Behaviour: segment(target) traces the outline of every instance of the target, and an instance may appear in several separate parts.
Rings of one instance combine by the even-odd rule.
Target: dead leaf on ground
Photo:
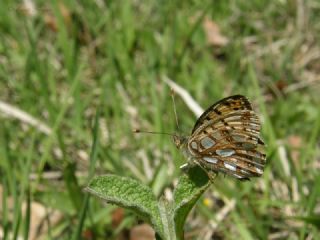
[[[62,213],[56,210],[50,210],[40,203],[33,201],[32,203],[31,201],[30,211],[31,213],[30,218],[29,239],[39,239],[41,235],[46,235],[46,234],[48,230],[48,224],[46,223],[50,222],[51,227],[56,225],[62,218]],[[25,213],[27,205],[25,201],[22,205],[22,212]]]
[[[296,135],[292,135],[288,137],[288,143],[291,147],[291,157],[294,163],[299,165],[298,160],[299,162],[300,154],[300,150],[302,143],[302,138],[300,136]]]
[[[39,239],[39,236],[47,234],[48,229],[48,221],[53,226],[57,224],[62,218],[62,213],[56,210],[52,210],[47,208],[40,203],[33,201],[30,204],[30,218],[29,239]],[[10,222],[13,218],[12,214],[14,206],[14,201],[12,197],[8,197],[5,199],[9,213],[8,218]],[[0,186],[0,214],[3,210],[1,207],[4,205],[1,201],[3,198],[3,190],[1,184]],[[23,202],[21,206],[21,211],[24,219],[27,207],[27,203]],[[1,233],[3,230],[0,225],[0,240],[1,238]]]
[[[86,240],[96,239],[94,237],[93,231],[90,229],[86,229],[84,230],[83,230],[82,234],[82,238]]]
[[[227,37],[226,37],[221,33],[220,28],[215,22],[208,18],[205,18],[203,23],[203,27],[206,34],[207,41],[209,45],[219,46],[222,47],[228,44],[229,41]]]
[[[150,225],[146,224],[140,224],[142,225],[138,225],[132,228],[130,232],[130,240],[154,240],[155,238],[155,233],[153,229],[152,229]]]
[[[53,13],[49,11],[43,13],[44,19],[44,21],[48,28],[55,32],[59,31],[58,30],[57,20]],[[68,30],[71,29],[72,25],[72,19],[70,10],[63,4],[61,3],[59,3],[59,9],[62,16],[65,24],[66,24]]]
[[[119,226],[122,221],[124,217],[124,209],[122,208],[116,208],[112,213],[112,224],[113,228],[115,228]]]
[[[37,14],[37,10],[35,5],[33,1],[29,0],[25,0],[20,4],[18,5],[17,10],[22,13],[26,16],[31,17],[35,17]]]

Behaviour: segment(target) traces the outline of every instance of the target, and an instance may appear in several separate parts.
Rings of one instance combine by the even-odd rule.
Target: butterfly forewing
[[[258,118],[252,109],[251,105],[246,97],[240,95],[236,95],[221,100],[210,107],[200,116],[193,129],[192,134],[188,141],[188,148],[190,153],[197,162],[208,171],[217,172],[222,172],[240,179],[247,179],[260,176],[263,172],[266,159],[263,148],[264,144],[260,137],[260,123]]]
[[[216,119],[227,113],[234,113],[235,111],[242,110],[252,110],[251,104],[250,103],[247,98],[241,95],[235,95],[223,99],[217,102],[208,108],[199,118],[195,124],[194,129],[193,127],[192,134],[200,126],[202,125],[209,120]]]

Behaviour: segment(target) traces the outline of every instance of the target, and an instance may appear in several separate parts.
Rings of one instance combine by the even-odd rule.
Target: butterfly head
[[[173,135],[173,140],[177,148],[180,149],[184,147],[186,145],[187,141],[188,138],[183,136]]]

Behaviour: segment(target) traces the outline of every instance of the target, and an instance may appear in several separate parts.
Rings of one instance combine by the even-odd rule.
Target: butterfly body
[[[266,161],[266,157],[263,151],[264,144],[260,137],[260,123],[258,117],[252,109],[251,105],[247,98],[241,95],[235,95],[223,99],[208,108],[200,117],[197,121],[189,137],[174,136],[174,141],[176,145],[186,157],[188,161],[182,168],[191,167],[196,164],[203,168],[207,172],[209,177],[220,172],[234,177],[241,180],[247,180],[253,177],[258,177],[262,175]]]

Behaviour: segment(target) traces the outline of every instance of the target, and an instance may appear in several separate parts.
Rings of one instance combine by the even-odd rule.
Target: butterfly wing
[[[233,95],[235,96],[230,96],[223,99],[222,99],[211,106],[200,116],[196,122],[192,131],[192,133],[194,133],[196,129],[212,119],[215,119],[220,117],[230,112],[240,110],[252,110],[252,107],[249,101],[245,96],[239,95]]]
[[[264,144],[260,137],[260,123],[257,115],[252,110],[251,104],[246,97],[240,95],[236,95],[221,100],[210,107],[201,116],[196,123],[191,136],[188,141],[188,149],[196,161],[209,171],[222,172],[240,179],[248,179],[251,177],[257,177],[262,175],[266,159],[264,152]]]

